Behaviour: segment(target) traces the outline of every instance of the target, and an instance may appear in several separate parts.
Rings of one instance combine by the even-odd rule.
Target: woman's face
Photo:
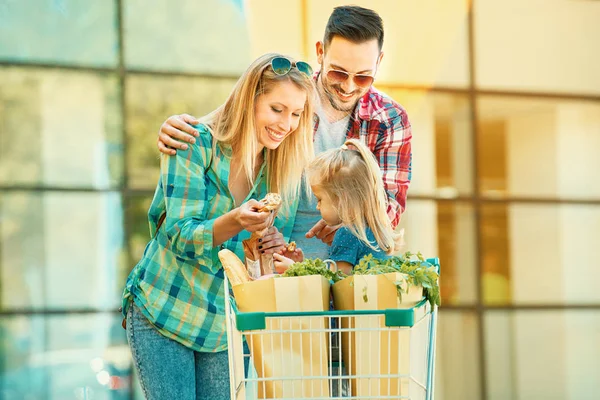
[[[283,141],[288,136],[298,127],[307,99],[307,95],[305,91],[291,82],[287,80],[286,81],[278,82],[268,93],[260,95],[257,100],[255,108],[255,118],[257,129],[258,141],[261,146],[273,150],[277,148]]]

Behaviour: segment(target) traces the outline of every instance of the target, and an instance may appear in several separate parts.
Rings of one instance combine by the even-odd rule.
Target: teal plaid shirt
[[[159,220],[166,211],[166,217],[156,234],[147,245],[142,258],[129,275],[123,295],[123,312],[125,316],[131,300],[163,335],[177,341],[194,350],[202,352],[221,351],[227,349],[224,294],[224,272],[217,254],[220,249],[227,248],[244,260],[242,241],[250,237],[250,232],[244,231],[215,248],[212,241],[214,219],[237,207],[228,189],[231,155],[231,147],[213,146],[213,137],[204,125],[198,125],[200,137],[185,151],[179,149],[176,156],[161,155],[161,174],[149,212],[150,233],[154,235]],[[266,195],[266,167],[264,162],[255,183],[246,200],[251,198],[260,199]],[[279,214],[275,224],[288,240],[294,222],[291,218],[284,219]]]

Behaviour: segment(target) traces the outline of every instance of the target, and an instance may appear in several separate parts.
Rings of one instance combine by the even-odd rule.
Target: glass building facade
[[[600,52],[600,2],[592,0],[422,0],[357,0],[352,3],[376,9],[385,21],[384,57],[375,85],[406,107],[413,129],[413,179],[403,221],[408,249],[442,259],[442,287],[436,375],[436,399],[530,400],[535,399],[596,399],[600,390],[600,197]],[[317,65],[314,45],[322,36],[330,11],[345,2],[329,0],[21,0],[0,2],[0,399],[142,399],[118,310],[124,280],[141,255],[150,235],[146,214],[158,177],[157,133],[161,123],[173,113],[204,115],[224,101],[240,74],[256,56],[275,50]]]

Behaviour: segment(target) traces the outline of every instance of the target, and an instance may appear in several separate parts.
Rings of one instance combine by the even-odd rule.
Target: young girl
[[[268,54],[256,60],[241,77],[224,104],[206,117],[196,127],[199,133],[196,142],[174,156],[163,155],[161,159],[161,175],[148,214],[152,238],[146,247],[143,257],[129,275],[123,295],[123,312],[126,319],[127,336],[144,395],[149,399],[230,399],[229,374],[225,326],[224,277],[222,266],[217,256],[219,249],[226,248],[243,257],[242,241],[253,232],[263,230],[270,224],[270,213],[259,211],[262,204],[257,201],[270,192],[279,193],[285,202],[291,204],[298,198],[302,173],[312,156],[312,127],[314,88],[309,65],[277,54]],[[291,232],[291,220],[283,218],[279,227]]]
[[[307,168],[307,175],[313,192],[318,201],[317,208],[328,225],[343,224],[336,233],[330,251],[330,259],[336,262],[339,269],[348,274],[364,255],[371,254],[376,258],[384,259],[400,249],[402,234],[394,232],[386,210],[386,195],[379,166],[370,150],[358,140],[350,139],[340,148],[327,151],[318,156]],[[274,255],[276,267],[280,273],[292,264],[303,260],[302,249],[297,249],[293,252],[288,251]]]

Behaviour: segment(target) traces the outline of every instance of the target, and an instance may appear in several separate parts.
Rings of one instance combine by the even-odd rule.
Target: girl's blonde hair
[[[259,145],[254,112],[258,96],[269,93],[280,82],[290,82],[306,92],[307,97],[298,127],[274,150],[266,150],[267,191],[281,194],[284,206],[292,203],[299,195],[303,170],[314,156],[313,143],[313,114],[316,95],[313,79],[294,67],[284,75],[276,75],[271,67],[271,61],[277,57],[288,58],[295,66],[295,62],[291,57],[270,53],[262,56],[253,62],[236,83],[231,93],[223,105],[199,121],[206,124],[217,141],[228,144],[232,147],[233,154],[241,159],[243,169],[251,184],[256,165],[256,156]]]
[[[382,174],[374,156],[366,146],[356,139],[348,139],[341,148],[333,149],[325,152],[316,157],[310,164],[307,170],[311,185],[317,186],[328,194],[344,226],[348,228],[350,232],[374,250],[382,250],[388,254],[392,254],[398,251],[401,244],[402,234],[394,231],[387,213],[387,196],[383,185]],[[367,237],[366,232],[367,227],[371,229],[377,242],[375,246]]]

